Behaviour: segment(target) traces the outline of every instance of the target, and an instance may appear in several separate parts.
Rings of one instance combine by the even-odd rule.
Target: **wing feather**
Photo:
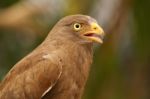
[[[42,53],[34,53],[31,55],[29,55],[22,60],[13,67],[2,82],[0,86],[0,99],[9,99],[11,95],[11,98],[14,99],[39,99],[47,93],[47,92],[51,89],[49,88],[54,86],[61,75],[62,71],[62,68],[61,59],[55,55],[48,54]],[[49,57],[44,58],[43,55],[49,55]]]

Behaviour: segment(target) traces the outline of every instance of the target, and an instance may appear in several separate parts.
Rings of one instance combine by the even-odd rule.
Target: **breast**
[[[74,50],[71,50],[71,47],[68,52],[68,50],[63,52],[64,53],[60,54],[64,56],[61,56],[63,64],[63,71],[61,76],[57,83],[52,89],[47,96],[47,97],[51,97],[51,99],[59,99],[63,97],[65,97],[62,99],[80,99],[81,96],[83,92],[84,88],[85,85],[89,74],[90,66],[92,62],[92,52],[91,52],[88,50],[85,51],[83,48],[74,48]],[[49,99],[47,98],[46,98],[44,99]]]

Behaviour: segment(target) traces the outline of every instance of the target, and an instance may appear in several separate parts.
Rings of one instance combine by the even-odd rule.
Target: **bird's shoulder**
[[[31,71],[31,72],[36,70],[40,72],[43,72],[45,70],[48,72],[48,69],[51,73],[52,72],[54,78],[58,78],[58,76],[60,76],[62,68],[61,60],[57,55],[55,52],[56,51],[50,51],[52,52],[45,50],[38,50],[34,51],[30,54],[28,55],[20,61],[15,65],[13,67],[7,74],[2,82],[1,81],[0,89],[1,91],[1,88],[5,86],[5,84],[6,84],[17,77],[18,75],[21,76],[24,72]],[[42,70],[43,68],[43,71]],[[58,73],[55,73],[56,72]]]

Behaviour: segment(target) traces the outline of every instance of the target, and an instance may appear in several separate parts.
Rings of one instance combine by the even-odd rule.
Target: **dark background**
[[[150,0],[0,0],[0,80],[2,80],[5,75],[10,69],[13,65],[30,52],[38,45],[43,41],[47,34],[51,29],[54,24],[62,17],[67,15],[80,13],[89,15],[97,19],[99,23],[104,29],[107,34],[105,38],[104,43],[100,46],[95,46],[94,62],[92,67],[90,76],[88,81],[83,99],[150,99],[150,40],[149,41],[150,33]]]

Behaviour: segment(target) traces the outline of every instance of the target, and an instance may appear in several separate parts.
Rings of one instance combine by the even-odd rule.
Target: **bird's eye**
[[[75,23],[74,26],[74,30],[79,31],[81,28],[81,24],[79,23]]]

